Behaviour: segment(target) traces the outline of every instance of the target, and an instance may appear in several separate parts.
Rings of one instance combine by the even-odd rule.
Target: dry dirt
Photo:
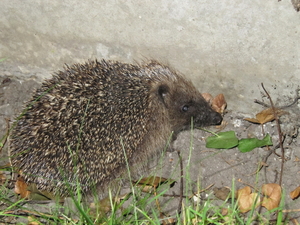
[[[202,189],[214,185],[210,188],[201,194],[203,202],[208,198],[214,199],[213,190],[214,187],[227,187],[231,188],[234,180],[235,188],[238,189],[248,185],[259,189],[263,184],[270,183],[278,183],[282,172],[282,185],[285,195],[284,209],[289,210],[300,209],[300,198],[293,200],[289,198],[289,193],[300,185],[300,139],[298,134],[300,125],[300,100],[297,103],[283,110],[289,113],[280,117],[282,133],[285,138],[284,142],[285,158],[283,171],[281,171],[281,151],[278,147],[273,154],[269,154],[270,150],[263,148],[259,148],[247,153],[242,153],[236,148],[225,150],[207,149],[205,146],[205,137],[209,136],[210,134],[201,130],[187,131],[181,133],[174,144],[176,150],[180,150],[182,156],[185,178],[189,177],[190,185],[188,193],[197,192],[197,182]],[[31,94],[40,84],[36,78],[36,71],[30,75],[23,76],[21,71],[10,68],[0,68],[0,137],[4,137],[7,130],[7,118],[11,121],[20,114],[24,102],[29,99]],[[223,131],[234,130],[239,138],[255,137],[262,138],[262,131],[260,125],[250,123],[244,120],[245,117],[254,117],[257,112],[242,113],[235,111],[235,106],[228,105],[224,119],[227,123]],[[170,189],[169,193],[179,193],[179,184],[180,170],[177,152],[167,152],[159,164],[158,162],[159,173],[157,175],[176,180],[177,182],[174,187]],[[274,145],[278,145],[278,135],[276,122],[274,121],[264,125],[264,131],[271,135]],[[291,96],[283,96],[279,99],[273,99],[276,104],[280,106],[286,105],[294,100],[296,94],[296,90],[291,90]],[[4,165],[8,162],[7,147],[7,143],[0,154],[0,166]],[[177,208],[178,204],[178,198],[174,198],[166,207],[166,212],[171,212]],[[268,99],[262,96],[250,96],[249,98],[262,100],[269,105]],[[300,217],[300,211],[289,213],[290,217]],[[257,171],[263,161],[265,161],[266,165]],[[248,104],[255,104],[251,100]],[[207,128],[209,129],[216,130],[215,128]],[[262,105],[261,109],[265,109]]]

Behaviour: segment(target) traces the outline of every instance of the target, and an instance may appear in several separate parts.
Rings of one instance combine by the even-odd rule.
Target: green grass
[[[181,215],[175,214],[161,218],[159,212],[154,203],[156,199],[165,199],[161,195],[165,192],[159,192],[157,196],[137,192],[130,198],[130,204],[121,210],[122,205],[127,201],[117,204],[113,202],[111,196],[110,203],[112,208],[111,212],[106,215],[100,214],[90,214],[92,209],[85,206],[77,198],[72,198],[72,201],[76,206],[77,211],[72,215],[68,215],[58,210],[63,208],[58,202],[54,205],[50,213],[41,213],[38,208],[40,204],[36,203],[34,205],[28,204],[25,205],[26,201],[21,199],[14,201],[6,195],[9,191],[3,191],[3,187],[0,194],[1,207],[0,214],[0,223],[5,223],[15,217],[13,220],[18,221],[22,217],[24,222],[30,217],[32,220],[34,218],[41,223],[54,224],[161,224],[163,220],[172,219],[176,221],[176,224],[251,224],[256,221],[259,224],[269,224],[269,222],[272,212],[259,214],[255,208],[250,213],[244,214],[240,213],[234,200],[229,200],[229,203],[224,203],[219,206],[215,204],[214,198],[209,198],[199,204],[194,204],[190,201],[184,201],[183,203]],[[277,218],[276,224],[285,224],[281,205]],[[164,205],[163,210],[167,209],[168,205]],[[223,214],[225,209],[228,214]],[[147,206],[152,205],[151,208]]]
[[[262,213],[253,208],[250,212],[243,214],[238,210],[237,202],[234,199],[235,182],[232,180],[232,192],[230,198],[223,202],[221,202],[214,197],[210,189],[206,191],[207,197],[198,201],[188,197],[192,195],[190,191],[194,182],[190,177],[191,158],[193,155],[193,129],[191,129],[189,155],[187,161],[183,167],[185,174],[183,186],[185,191],[181,207],[181,214],[175,213],[178,207],[171,209],[170,202],[175,199],[179,205],[179,197],[165,197],[166,192],[171,190],[168,184],[160,186],[157,190],[156,195],[149,193],[143,193],[139,188],[131,186],[131,193],[127,199],[116,202],[111,191],[105,204],[111,207],[110,213],[104,213],[102,207],[92,207],[88,204],[84,204],[84,197],[81,191],[79,182],[77,180],[77,193],[70,192],[69,204],[64,207],[56,200],[52,200],[51,206],[46,205],[50,209],[45,212],[40,208],[45,208],[45,205],[37,202],[32,203],[15,196],[12,189],[7,188],[7,184],[0,186],[0,223],[6,224],[10,221],[20,224],[27,224],[33,221],[37,224],[105,224],[109,225],[122,224],[167,224],[167,221],[175,221],[175,224],[181,224],[185,225],[194,224],[201,224],[205,225],[218,224],[269,224],[273,212],[277,212],[277,221],[273,224],[286,224],[282,211],[283,205],[272,212],[266,212]],[[162,170],[165,151],[163,151],[158,163],[156,171],[154,171],[154,175]],[[131,173],[129,165],[127,165],[128,180],[131,180]],[[201,179],[198,183],[198,193],[202,190]],[[169,211],[173,213],[169,216],[160,214]],[[171,178],[175,176],[174,172],[170,170],[171,176],[166,178]],[[81,132],[79,132],[78,141],[78,149],[80,144],[80,138]],[[177,168],[180,172],[180,163],[178,163]],[[208,156],[201,160],[209,160]],[[176,185],[180,186],[180,181],[178,180]],[[212,153],[211,157],[219,153]],[[161,202],[158,208],[157,201]],[[97,199],[97,193],[95,192],[95,199]],[[84,123],[84,117],[82,121],[82,126]],[[95,200],[96,206],[99,202]],[[73,161],[76,163],[76,156]],[[20,117],[26,112],[27,108]]]
[[[198,202],[188,198],[184,198],[182,204],[182,210],[180,215],[176,214],[176,209],[171,216],[161,216],[155,201],[159,200],[163,212],[170,210],[168,203],[173,199],[173,197],[165,197],[164,194],[171,188],[167,184],[157,188],[157,194],[142,193],[140,189],[136,187],[131,186],[131,194],[128,200],[124,200],[119,203],[114,202],[111,191],[109,194],[108,203],[111,207],[111,211],[106,214],[102,212],[98,209],[92,208],[82,203],[83,196],[79,188],[77,193],[74,194],[70,193],[70,200],[72,207],[62,210],[64,208],[58,202],[52,203],[52,208],[49,213],[41,213],[39,210],[39,203],[31,204],[25,204],[26,200],[18,200],[18,197],[11,194],[14,193],[3,185],[1,186],[0,199],[0,224],[5,223],[10,219],[13,221],[20,221],[20,224],[27,224],[31,220],[41,224],[115,224],[162,224],[168,220],[176,221],[176,224],[202,224],[206,225],[215,224],[269,224],[269,219],[274,218],[270,212],[259,213],[257,209],[253,209],[249,212],[245,214],[240,213],[236,201],[234,200],[234,190],[227,200],[220,204],[211,193],[211,189],[207,191],[208,197]],[[189,169],[190,160],[187,160],[187,166],[183,167],[187,169],[184,186],[186,190],[190,190],[193,181],[189,177],[190,172]],[[280,205],[279,209],[273,210],[273,212],[278,212],[277,221],[273,224],[286,224],[282,211],[284,205]],[[193,140],[191,139],[189,159],[193,153],[192,149]],[[201,187],[201,180],[197,185],[200,193]],[[232,184],[232,189],[235,190],[235,183],[233,179]],[[191,193],[185,192],[184,196],[191,196]],[[130,175],[129,165],[128,167],[128,174]],[[178,202],[179,197],[175,198]],[[160,163],[164,162],[161,159]]]
[[[32,204],[25,200],[19,199],[19,197],[13,194],[13,190],[7,188],[5,184],[1,186],[0,193],[0,223],[4,224],[8,221],[14,221],[19,224],[27,224],[34,221],[38,224],[105,224],[109,225],[120,224],[162,224],[169,220],[179,224],[187,225],[192,224],[201,224],[205,225],[218,224],[269,224],[269,220],[275,217],[271,215],[277,212],[277,221],[272,224],[286,224],[282,211],[283,205],[271,212],[260,212],[254,208],[245,214],[241,213],[238,209],[237,203],[234,198],[235,186],[235,181],[232,180],[231,194],[226,201],[216,200],[212,193],[211,189],[204,192],[208,195],[205,199],[183,198],[181,214],[176,213],[176,207],[170,216],[165,215],[161,216],[162,212],[167,212],[171,210],[169,203],[174,199],[179,203],[179,197],[166,197],[165,194],[170,188],[168,184],[164,184],[157,189],[156,195],[149,193],[143,193],[140,188],[131,186],[131,193],[128,198],[119,202],[115,202],[112,192],[109,192],[109,196],[106,203],[111,209],[109,213],[103,213],[103,205],[99,208],[92,207],[88,204],[83,203],[84,196],[81,192],[79,182],[77,185],[77,193],[70,192],[69,205],[62,206],[58,201],[52,200],[51,209],[46,212],[38,207],[45,208],[45,205],[36,202]],[[190,160],[193,154],[193,133],[191,133],[189,156],[187,160],[187,165],[184,165],[185,179],[183,186],[185,190],[190,190],[193,182],[190,177]],[[164,154],[162,152],[157,168],[154,174],[158,173],[162,167]],[[204,187],[201,187],[201,178],[197,185],[199,194]],[[130,172],[129,165],[127,165],[128,180],[130,180]],[[191,192],[186,191],[182,194],[185,196],[191,196]],[[157,205],[157,199],[160,203],[161,211],[159,209]],[[180,171],[180,163],[178,163],[176,169]],[[210,157],[213,157],[217,153],[213,153]],[[171,178],[175,176],[172,171]],[[180,185],[179,180],[176,185]],[[98,203],[97,199],[94,203]],[[208,158],[202,160],[209,160]]]

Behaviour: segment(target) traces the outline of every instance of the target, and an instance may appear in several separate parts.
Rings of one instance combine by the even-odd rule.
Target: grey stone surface
[[[228,124],[225,130],[235,130],[239,138],[256,136],[261,138],[261,127],[244,121],[244,117],[252,117],[263,108],[253,103],[253,99],[269,101],[262,93],[261,85],[262,81],[276,104],[285,105],[292,101],[300,84],[300,13],[296,12],[290,0],[254,0],[250,1],[234,0],[170,1],[166,0],[124,1],[99,1],[59,0],[43,1],[1,0],[0,5],[0,60],[6,58],[0,64],[0,137],[4,136],[8,128],[6,120],[12,120],[20,114],[23,104],[43,79],[50,77],[53,72],[62,68],[64,63],[70,64],[85,61],[90,58],[101,58],[131,62],[154,58],[170,65],[190,78],[200,91],[214,94],[223,93],[228,103],[229,113],[224,117]],[[231,186],[234,178],[238,179],[243,178],[244,182],[252,184],[257,182],[259,188],[262,183],[278,181],[278,174],[281,163],[279,157],[273,154],[267,161],[268,167],[257,176],[253,172],[257,170],[259,162],[269,153],[264,149],[260,148],[248,153],[240,153],[237,149],[221,150],[206,149],[204,139],[208,134],[198,130],[193,133],[187,131],[181,134],[175,144],[176,149],[182,152],[186,180],[193,181],[191,189],[195,190],[199,181],[202,189],[212,184],[216,187]],[[283,132],[286,136],[285,146],[288,159],[285,165],[282,185],[288,193],[298,186],[299,166],[299,114],[299,103],[288,109],[289,115],[281,118]],[[176,152],[168,152],[162,162],[162,176],[179,180],[179,164]],[[277,130],[274,121],[263,128],[272,136],[274,144],[278,142]],[[299,209],[299,201],[292,201],[287,196],[285,209]],[[9,158],[6,149],[0,154],[0,165],[5,164]],[[168,205],[167,209],[175,212],[179,200],[175,198],[172,206]],[[179,193],[179,184],[169,191]],[[243,183],[236,182],[238,188],[244,187]]]
[[[300,32],[300,14],[296,12],[290,1],[264,0],[244,1],[240,0],[226,1],[213,0],[193,1],[172,1],[162,0],[137,2],[139,1],[61,1],[57,0],[47,1],[34,0],[30,1],[17,1],[1,0],[0,5],[0,57],[7,59],[0,64],[7,66],[12,65],[17,66],[21,70],[29,71],[40,68],[49,72],[38,73],[41,78],[49,77],[50,72],[60,69],[64,63],[82,62],[90,58],[99,58],[114,59],[129,62],[140,61],[146,58],[154,58],[167,63],[188,76],[201,91],[215,94],[224,93],[229,103],[229,107],[245,112],[259,106],[252,104],[252,99],[260,97],[261,81],[275,96],[290,95],[290,92],[298,87],[300,79],[300,46],[299,42]]]

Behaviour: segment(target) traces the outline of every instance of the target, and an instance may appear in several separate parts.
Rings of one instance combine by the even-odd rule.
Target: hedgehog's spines
[[[10,146],[13,166],[21,170],[26,181],[35,183],[39,189],[53,191],[64,196],[69,194],[70,188],[73,192],[77,187],[77,181],[84,192],[88,192],[94,184],[100,185],[104,191],[112,180],[121,176],[125,170],[126,163],[123,151],[124,147],[133,175],[140,172],[141,164],[164,149],[170,135],[174,132],[174,137],[182,130],[189,129],[192,116],[196,126],[207,125],[220,122],[221,118],[219,114],[213,112],[194,86],[175,71],[155,61],[138,65],[102,60],[91,60],[84,64],[66,65],[63,70],[56,73],[53,78],[45,81],[40,89],[36,91],[33,98],[28,104],[32,106],[17,123],[11,135]],[[182,111],[182,106],[187,106],[190,110],[186,112]],[[39,100],[35,102],[36,98],[43,93],[46,93]]]

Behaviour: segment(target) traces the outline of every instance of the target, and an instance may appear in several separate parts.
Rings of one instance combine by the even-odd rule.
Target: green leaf
[[[221,132],[214,136],[211,136],[206,139],[206,147],[208,148],[225,149],[229,149],[234,147],[238,145],[238,140],[236,136],[234,131],[229,131],[225,132]]]
[[[241,152],[248,152],[254,149],[255,148],[269,145],[273,145],[271,138],[269,134],[268,134],[261,140],[254,138],[242,139],[239,141],[238,148]]]

